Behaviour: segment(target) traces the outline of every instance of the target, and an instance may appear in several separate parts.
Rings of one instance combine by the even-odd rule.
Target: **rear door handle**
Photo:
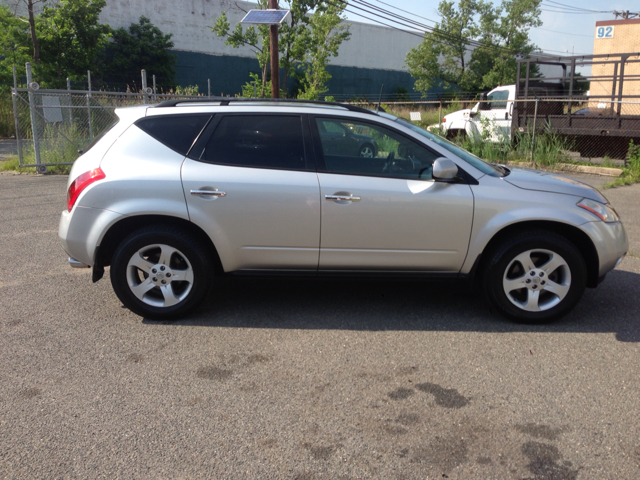
[[[195,196],[208,197],[222,197],[226,196],[226,192],[219,191],[215,190],[190,190],[190,194]]]
[[[362,197],[350,195],[325,195],[325,199],[327,200],[334,201],[360,201]]]

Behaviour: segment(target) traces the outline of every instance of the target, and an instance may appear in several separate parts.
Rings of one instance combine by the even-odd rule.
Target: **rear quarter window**
[[[135,122],[135,125],[161,143],[182,155],[186,156],[198,136],[211,118],[210,114],[192,115],[184,115],[154,116],[142,118]]]

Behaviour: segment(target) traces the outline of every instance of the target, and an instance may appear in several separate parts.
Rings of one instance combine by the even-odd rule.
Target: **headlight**
[[[621,221],[614,209],[607,205],[602,204],[598,202],[585,198],[584,198],[576,205],[594,214],[603,221],[607,223],[612,223]]]

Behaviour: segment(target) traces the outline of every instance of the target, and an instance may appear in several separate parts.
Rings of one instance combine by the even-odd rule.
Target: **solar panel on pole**
[[[241,23],[272,25],[279,25],[290,21],[291,16],[289,10],[278,10],[269,9],[265,10],[250,10],[241,21]]]

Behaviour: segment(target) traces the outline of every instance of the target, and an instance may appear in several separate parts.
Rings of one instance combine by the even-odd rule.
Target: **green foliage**
[[[266,96],[270,97],[271,91],[271,80],[262,83],[257,73],[250,73],[251,81],[246,83],[242,86],[242,90],[240,94],[236,95],[237,97],[252,98],[263,98]],[[286,92],[281,89],[280,92],[280,98],[286,97]]]
[[[326,69],[330,57],[337,57],[340,44],[351,36],[347,26],[340,23],[345,19],[341,17],[344,10],[344,4],[320,3],[309,18],[309,27],[301,35],[301,41],[305,44],[307,49],[302,62],[302,68],[304,75],[301,83],[302,89],[297,98],[317,100],[321,94],[327,91],[326,83],[332,78]]]
[[[183,87],[181,86],[176,86],[175,90],[175,94],[179,95],[192,96],[196,96],[200,95],[199,90],[199,86],[197,85],[191,85]],[[171,90],[170,93],[173,93],[173,90]]]
[[[29,35],[29,28],[27,23],[15,17],[11,11],[6,6],[0,5],[0,93],[8,93],[13,85],[13,73],[12,66],[15,65],[19,67],[18,72],[19,77],[24,76],[24,63],[31,60],[31,54],[26,40]]]
[[[216,19],[211,31],[215,33],[218,37],[226,37],[225,44],[237,48],[247,46],[253,49],[262,72],[261,88],[258,96],[262,98],[266,96],[270,96],[270,90],[266,89],[267,78],[267,74],[270,58],[269,41],[269,26],[264,25],[250,26],[244,29],[241,23],[237,23],[232,32],[225,11]],[[268,0],[258,0],[257,8],[262,9],[268,8]]]
[[[7,92],[0,91],[0,138],[15,135],[15,125],[13,113],[13,108],[11,94]]]
[[[45,6],[42,13],[36,17],[36,29],[40,44],[40,63],[36,68],[36,75],[46,86],[55,87],[63,87],[66,83],[66,77],[76,80],[80,80],[86,77],[87,71],[95,67],[98,55],[106,46],[111,33],[110,27],[99,23],[99,14],[106,4],[106,0],[61,0],[60,3]]]
[[[149,79],[155,74],[158,85],[168,90],[175,86],[175,71],[176,57],[167,50],[175,46],[171,40],[172,34],[166,35],[157,27],[152,24],[148,18],[141,16],[138,23],[132,23],[127,29],[121,28],[112,32],[112,40],[106,49],[101,70],[103,72],[102,80],[107,83],[115,83],[131,85],[140,84],[140,69],[146,69]]]
[[[344,20],[341,16],[345,5],[336,5],[318,0],[285,0],[281,8],[291,10],[292,24],[279,26],[278,33],[279,57],[279,67],[285,72],[281,79],[281,92],[286,89],[287,79],[295,76],[300,82],[301,98],[317,99],[321,93],[327,91],[325,84],[331,77],[325,70],[331,56],[336,56],[340,43],[349,37],[348,27],[340,24]],[[259,98],[271,96],[269,75],[270,57],[270,38],[268,25],[250,26],[245,28],[239,23],[232,30],[225,12],[216,19],[212,31],[219,37],[225,37],[225,44],[235,47],[248,46],[253,49],[261,69],[261,85],[257,93]],[[253,82],[249,82],[243,86],[241,97],[253,96]],[[268,9],[268,0],[258,0],[258,9]]]
[[[626,160],[626,164],[624,169],[622,175],[612,182],[604,186],[607,188],[611,187],[634,184],[640,182],[640,145],[636,145],[632,139],[630,142]]]
[[[29,37],[29,26],[26,20],[15,17],[8,7],[0,4],[0,92],[9,92],[12,85],[13,87],[13,65],[17,66],[18,79],[24,77],[25,73],[24,63],[31,61],[31,53]]]
[[[516,54],[527,55],[537,49],[530,41],[528,34],[529,29],[541,25],[540,16],[540,0],[503,0],[501,5],[495,6],[491,2],[480,0],[462,0],[456,5],[453,1],[441,0],[438,10],[442,18],[441,22],[434,27],[434,31],[426,33],[423,42],[407,54],[406,63],[410,73],[416,80],[414,89],[425,94],[433,87],[440,86],[467,91],[471,91],[514,83],[516,71]],[[473,41],[480,42],[481,46],[472,49],[469,45]]]

